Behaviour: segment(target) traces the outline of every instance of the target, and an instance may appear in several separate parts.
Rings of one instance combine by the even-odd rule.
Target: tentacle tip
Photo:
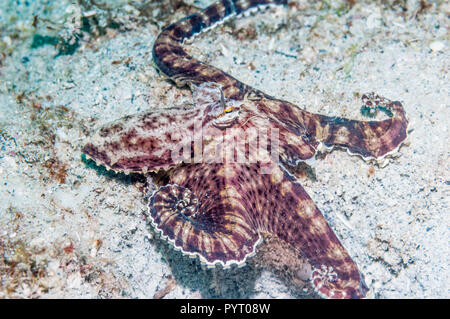
[[[378,109],[375,107],[370,107],[366,105],[362,105],[360,111],[362,116],[370,118],[375,118],[378,112]]]
[[[362,115],[366,117],[373,118],[377,115],[378,111],[379,110],[385,113],[387,116],[392,117],[393,117],[394,114],[388,107],[384,106],[378,105],[375,107],[369,107],[365,105],[362,105],[360,111]]]
[[[403,109],[402,104],[398,101],[392,101],[377,94],[373,92],[365,94],[364,93],[361,97],[363,104],[361,107],[361,115],[372,118],[375,117],[379,110],[383,112],[390,117],[393,117],[395,112],[397,112]]]
[[[340,279],[338,273],[330,266],[321,265],[323,266],[320,268],[314,268],[311,275],[311,282],[316,293],[322,298],[339,299],[360,299],[366,297],[369,289],[365,283],[362,275],[359,274],[359,280],[353,279],[343,281]]]

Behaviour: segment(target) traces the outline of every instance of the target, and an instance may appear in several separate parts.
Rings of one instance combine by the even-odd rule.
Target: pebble
[[[445,43],[444,43],[440,41],[432,41],[429,46],[432,51],[434,52],[443,51],[443,50],[445,47]]]

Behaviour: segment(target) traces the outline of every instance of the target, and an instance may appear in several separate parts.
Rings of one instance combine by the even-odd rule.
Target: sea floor
[[[261,298],[308,298],[308,288],[298,287],[281,274],[258,263],[259,253],[245,268],[204,270],[197,260],[182,256],[157,236],[145,220],[146,204],[143,191],[146,178],[118,176],[93,166],[82,158],[81,149],[90,133],[100,125],[129,114],[190,103],[191,93],[163,79],[152,66],[152,45],[161,27],[207,5],[213,1],[96,1],[94,5],[89,1],[3,0],[0,8],[0,298],[191,298],[224,297]],[[313,162],[314,178],[303,178],[301,182],[361,270],[374,298],[449,298],[449,108],[449,2],[442,1],[356,1],[310,1],[296,0],[286,8],[277,8],[226,23],[199,37],[186,47],[193,56],[222,69],[244,82],[278,98],[282,98],[310,111],[361,120],[359,95],[373,91],[404,104],[409,123],[407,141],[386,166],[382,167],[337,150]]]

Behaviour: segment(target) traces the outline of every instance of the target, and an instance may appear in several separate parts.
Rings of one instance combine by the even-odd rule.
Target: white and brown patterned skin
[[[406,138],[407,122],[402,105],[372,94],[363,96],[364,106],[375,111],[380,107],[392,116],[384,121],[358,121],[315,114],[303,110],[288,102],[276,99],[246,85],[221,70],[200,62],[187,54],[182,47],[183,41],[231,16],[239,14],[262,5],[285,4],[286,0],[222,0],[196,14],[187,17],[163,30],[155,42],[153,53],[154,62],[160,71],[180,85],[189,84],[194,90],[194,106],[187,108],[173,108],[125,117],[98,130],[84,147],[83,152],[98,163],[116,171],[143,173],[163,170],[169,172],[169,182],[154,193],[149,202],[149,217],[155,228],[177,248],[188,254],[197,256],[208,265],[222,264],[226,267],[235,263],[240,264],[253,254],[263,232],[274,234],[300,251],[313,267],[311,278],[312,285],[321,296],[331,298],[363,298],[368,290],[356,265],[339,241],[316,206],[298,182],[286,172],[283,165],[293,165],[313,157],[322,146],[329,147],[338,146],[367,159],[380,159],[394,152]],[[229,145],[233,141],[242,139],[242,130],[264,132],[278,131],[279,145],[269,144],[269,149],[277,149],[278,158],[269,157],[269,163],[257,157],[247,163],[236,163],[234,155],[219,161],[211,161],[203,154],[207,148],[216,145]],[[174,156],[173,149],[179,150],[181,144],[188,151],[182,156]],[[245,154],[252,153],[252,137],[249,133],[250,142],[245,145]],[[273,168],[270,174],[261,174],[261,168],[268,165]],[[224,146],[224,155],[231,155]]]

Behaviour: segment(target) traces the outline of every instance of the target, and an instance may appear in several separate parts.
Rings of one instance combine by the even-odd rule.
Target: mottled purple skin
[[[171,152],[176,145],[187,144],[197,151],[196,123],[200,123],[203,133],[234,139],[242,138],[219,126],[221,119],[216,108],[221,99],[227,104],[240,104],[238,116],[229,123],[224,121],[226,128],[269,130],[277,129],[279,133],[279,157],[283,165],[293,165],[313,157],[321,146],[330,147],[337,146],[368,159],[380,159],[397,149],[406,138],[407,122],[402,105],[374,95],[362,96],[365,106],[374,110],[380,105],[393,116],[383,121],[359,121],[310,113],[288,102],[276,99],[247,85],[218,69],[198,61],[185,52],[182,45],[183,41],[231,16],[265,4],[286,4],[285,0],[274,1],[254,0],[222,0],[200,12],[187,17],[163,30],[156,40],[153,49],[153,60],[159,70],[179,85],[189,84],[194,90],[194,106],[190,108],[172,108],[123,118],[98,130],[82,151],[99,163],[117,171],[142,173],[163,170],[169,173],[169,183],[154,193],[149,202],[149,217],[154,227],[177,248],[188,254],[197,256],[207,265],[240,263],[253,254],[263,232],[274,234],[294,247],[308,260],[312,267],[311,283],[321,296],[331,298],[363,298],[368,290],[356,265],[329,226],[319,210],[300,184],[276,160],[271,163],[273,169],[270,174],[260,174],[261,163],[238,164],[228,161],[217,163],[183,163],[182,159],[174,159]],[[215,138],[210,138],[205,144],[216,142]]]

